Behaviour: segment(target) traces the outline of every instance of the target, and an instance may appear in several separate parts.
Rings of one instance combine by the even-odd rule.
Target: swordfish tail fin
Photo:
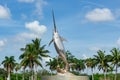
[[[52,9],[52,14],[53,18],[54,28],[55,32],[57,32],[55,20],[54,13],[54,11]]]

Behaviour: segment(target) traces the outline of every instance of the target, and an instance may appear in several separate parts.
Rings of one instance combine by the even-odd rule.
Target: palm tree
[[[85,61],[87,67],[90,68],[91,68],[92,74],[92,80],[94,80],[94,76],[93,69],[96,65],[96,60],[93,58],[87,58]]]
[[[19,57],[19,59],[22,59],[20,63],[21,69],[22,67],[23,73],[22,80],[26,79],[25,78],[24,76],[26,67],[29,67],[31,72],[33,72],[33,61],[35,57],[33,51],[33,44],[30,43],[26,45],[25,48],[22,48],[19,50],[23,51],[23,55],[22,53]],[[33,75],[32,73],[31,80],[33,80]]]
[[[106,80],[106,73],[109,67],[109,63],[108,65],[109,59],[109,55],[105,55],[105,51],[98,50],[100,51],[96,52],[98,53],[98,55],[94,55],[96,62],[97,60],[96,64],[98,64],[98,69],[101,70],[102,68],[104,75],[104,80]]]
[[[65,53],[67,60],[69,64],[72,63],[75,57],[75,56],[72,55],[70,51],[66,51]]]
[[[34,71],[35,69],[35,67],[37,67],[37,65],[41,66],[42,68],[42,65],[40,61],[41,59],[42,61],[42,57],[48,57],[47,53],[50,51],[46,50],[45,49],[45,45],[41,46],[40,41],[42,41],[36,38],[36,39],[31,41],[34,43],[30,43],[25,46],[25,48],[21,48],[22,52],[23,51],[25,52],[21,55],[20,56],[19,58],[22,59],[21,64],[22,67],[23,65],[25,70],[26,67],[29,67],[32,73],[31,80],[34,80],[34,76],[34,72],[36,72],[35,74],[38,75],[36,74],[37,72],[38,71]],[[36,75],[35,79],[37,79],[37,77]],[[37,70],[37,68],[36,69]]]
[[[34,54],[36,54],[41,61],[42,59],[42,57],[48,57],[50,56],[46,53],[49,53],[49,51],[45,49],[45,46],[47,45],[41,45],[41,39],[36,38],[35,40],[32,40],[34,48]],[[35,74],[34,77],[35,75],[35,80],[37,80],[37,68],[38,64],[35,63],[34,67],[35,69]]]
[[[7,72],[7,71],[2,68],[0,68],[0,78],[1,76],[2,80],[6,80]]]
[[[53,58],[46,62],[46,66],[49,66],[49,69],[52,71],[57,69],[57,67],[64,68],[65,66],[64,62],[58,57],[54,58]],[[75,58],[74,60],[75,57],[68,51],[66,51],[65,54],[68,62],[70,66],[70,68],[73,68],[73,65],[75,70]]]
[[[24,65],[20,63],[20,67],[22,68],[22,80],[25,80],[25,70],[26,66],[24,66]]]
[[[50,71],[51,69],[51,73],[52,75],[52,71],[56,69],[54,68],[53,67],[54,64],[51,58],[49,61],[46,61],[46,66],[49,66]]]
[[[20,57],[21,60],[22,58],[21,65],[24,66],[26,69],[27,65],[29,67],[32,74],[31,79],[32,80],[34,80],[33,72],[34,68],[33,70],[34,66],[34,62],[35,63],[41,66],[43,65],[39,62],[38,57],[35,53],[34,55],[34,48],[33,44],[27,44],[24,52]]]
[[[10,80],[10,74],[13,70],[15,66],[15,61],[14,56],[10,56],[10,57],[5,56],[5,60],[3,61],[2,62],[2,63],[4,66],[7,72],[8,76],[7,75],[7,80]]]
[[[20,68],[20,64],[16,63],[15,66],[16,76],[16,80],[18,80],[18,73],[17,73]]]
[[[80,59],[80,60],[76,58],[75,59],[75,67],[76,71],[79,71],[79,73],[83,70],[84,71],[85,67],[86,69],[84,62],[84,60]]]
[[[114,48],[111,50],[112,56],[111,54],[112,58],[112,63],[115,67],[115,80],[117,79],[117,72],[120,60],[120,50],[118,48]]]
[[[65,54],[66,54],[66,58],[69,64],[69,71],[72,70],[72,72],[75,68],[75,63],[76,59],[74,55],[72,55],[70,51],[66,51]]]
[[[56,70],[58,65],[58,60],[55,58],[53,58],[51,59],[50,60],[46,62],[46,66],[49,66],[49,68],[51,71],[52,74],[52,71]]]

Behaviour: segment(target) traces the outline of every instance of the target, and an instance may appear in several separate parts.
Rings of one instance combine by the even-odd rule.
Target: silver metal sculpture
[[[53,20],[54,26],[53,38],[52,39],[49,44],[49,45],[53,42],[54,43],[54,47],[55,47],[57,54],[58,52],[59,58],[61,58],[65,64],[65,68],[63,69],[57,68],[57,72],[64,73],[68,71],[69,65],[66,58],[64,44],[63,46],[63,42],[65,39],[60,36],[57,30],[54,16],[54,12],[52,11]]]

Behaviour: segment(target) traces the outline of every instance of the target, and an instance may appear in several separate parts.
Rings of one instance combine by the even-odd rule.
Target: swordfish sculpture
[[[53,20],[54,26],[53,37],[49,44],[50,45],[53,41],[55,49],[59,56],[59,59],[60,57],[63,61],[65,65],[65,68],[63,69],[57,68],[57,72],[62,73],[64,73],[68,71],[69,65],[66,58],[65,51],[64,47],[63,42],[65,39],[60,36],[57,30],[54,16],[54,12],[52,11]]]

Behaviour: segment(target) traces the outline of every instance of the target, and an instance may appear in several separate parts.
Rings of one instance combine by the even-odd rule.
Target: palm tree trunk
[[[32,80],[34,80],[34,73],[33,75],[34,71],[33,73],[32,61],[30,64],[31,74],[32,72],[31,79]]]
[[[29,80],[31,80],[31,77],[29,75]]]
[[[34,66],[35,69],[35,73],[34,71],[35,75],[34,73],[35,80],[37,80],[37,64],[35,64],[35,68]]]
[[[34,74],[33,69],[31,69],[31,74],[32,72],[31,79],[32,80],[34,80],[34,76],[33,72]]]
[[[25,70],[24,68],[23,71],[22,80],[26,80],[24,78]]]
[[[26,80],[24,78],[24,74],[23,72],[22,79],[22,80]]]
[[[8,75],[7,80],[10,80],[10,68],[8,68]]]
[[[51,77],[53,72],[52,71],[52,70],[50,70],[51,72]]]
[[[18,75],[16,71],[16,80],[18,80]]]
[[[93,68],[91,68],[92,74],[92,80],[94,80],[94,77]]]
[[[117,69],[118,65],[116,64],[115,76],[115,80],[117,80]]]
[[[7,77],[5,75],[5,80],[7,80]]]
[[[106,80],[106,68],[104,71],[104,80]]]
[[[8,73],[8,75],[7,80],[10,80],[10,73]]]

